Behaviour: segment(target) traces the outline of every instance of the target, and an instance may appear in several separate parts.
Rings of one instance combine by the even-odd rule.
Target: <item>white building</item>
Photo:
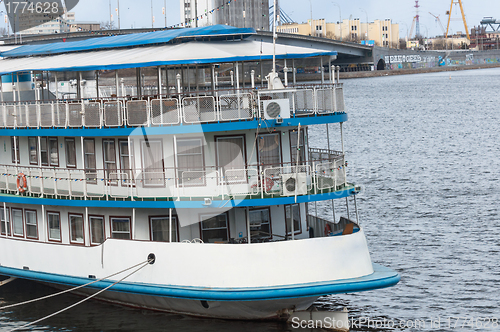
[[[46,34],[63,33],[70,32],[71,24],[75,22],[75,12],[66,12],[63,16],[51,21],[46,22],[31,28],[20,31],[21,34],[29,35],[42,34]]]

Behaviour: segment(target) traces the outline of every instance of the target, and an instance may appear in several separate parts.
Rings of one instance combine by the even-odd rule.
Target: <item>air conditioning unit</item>
[[[279,118],[290,118],[290,103],[288,99],[273,99],[271,100],[263,100],[264,119],[269,120],[273,120]]]
[[[298,174],[293,173],[293,174],[281,174],[282,184],[283,196],[303,195],[307,194],[307,173],[296,173]]]

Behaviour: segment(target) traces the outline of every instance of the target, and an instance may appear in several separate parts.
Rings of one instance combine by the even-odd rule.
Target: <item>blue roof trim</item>
[[[165,43],[178,38],[199,37],[207,36],[208,37],[217,37],[235,35],[249,35],[257,33],[254,28],[239,28],[223,25],[215,25],[206,27],[194,28],[189,28],[165,30],[142,33],[93,38],[90,38],[82,41],[62,42],[38,45],[26,45],[7,51],[0,53],[0,56],[7,57],[17,57],[39,55],[47,55],[71,52],[96,50],[147,45]]]
[[[196,300],[223,301],[247,301],[270,300],[319,296],[333,294],[348,293],[366,291],[394,286],[401,280],[398,273],[389,268],[373,263],[374,273],[363,277],[325,282],[273,287],[251,288],[204,288],[131,283],[122,282],[112,287],[109,291],[121,292],[140,295],[156,296]],[[77,286],[93,281],[90,279],[16,269],[0,266],[0,274],[9,276],[70,286]],[[102,289],[110,285],[112,281],[102,281],[89,286],[89,288]]]
[[[0,202],[20,204],[37,205],[62,206],[83,207],[100,207],[104,208],[108,207],[119,208],[159,208],[163,209],[172,208],[197,208],[201,209],[206,208],[229,207],[247,207],[259,206],[280,205],[311,202],[335,199],[344,198],[354,194],[354,187],[347,187],[349,188],[332,192],[318,194],[297,196],[296,201],[294,196],[287,197],[248,199],[220,200],[213,200],[210,206],[205,205],[203,200],[191,201],[122,201],[91,200],[59,199],[30,197],[5,194],[0,194]]]
[[[63,67],[41,68],[37,67],[28,69],[25,68],[20,71],[38,71],[43,69],[45,71],[77,71],[110,70],[149,67],[171,65],[198,64],[209,64],[225,62],[258,61],[273,59],[272,55],[260,55],[258,56],[242,56],[219,58],[202,59],[180,60],[146,62],[144,62],[109,65],[81,66]],[[277,59],[297,59],[321,56],[333,56],[339,53],[336,51],[326,51],[324,52],[316,52],[304,54],[305,53],[296,53],[278,54],[274,57]],[[0,72],[0,75],[10,74],[11,72],[3,71],[5,72]]]
[[[311,125],[346,122],[349,116],[345,113],[338,114],[305,116],[287,119],[281,125],[277,125],[275,120],[249,120],[217,123],[193,124],[187,124],[167,126],[151,127],[143,127],[145,131],[139,130],[142,127],[113,128],[105,128],[101,129],[93,128],[43,128],[37,129],[33,128],[17,129],[0,129],[0,136],[49,136],[102,137],[135,136],[142,136],[145,134],[149,136],[162,135],[196,134],[196,133],[211,132],[250,130],[259,128],[259,123],[261,128],[282,128],[298,126],[299,122],[302,126]]]

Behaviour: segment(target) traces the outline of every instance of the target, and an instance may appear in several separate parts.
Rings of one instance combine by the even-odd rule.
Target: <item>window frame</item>
[[[15,237],[21,238],[25,238],[25,234],[24,215],[23,216],[24,213],[22,208],[19,208],[11,207],[11,214],[10,218],[12,225],[12,235]],[[21,216],[22,234],[16,234],[15,231],[14,220],[13,216],[14,212],[20,212]]]
[[[47,232],[47,237],[48,241],[53,242],[57,242],[61,243],[62,242],[62,238],[61,219],[60,212],[56,211],[51,211],[47,210],[46,212]],[[59,239],[55,239],[50,237],[50,228],[49,215],[57,215],[59,219]]]
[[[37,165],[39,164],[38,145],[38,137],[36,136],[29,136],[28,139],[28,153],[29,161],[30,165]],[[34,148],[36,162],[33,162],[31,159],[31,149],[30,140],[33,139],[35,140],[35,146],[34,144],[35,150]]]
[[[85,223],[83,214],[79,213],[68,212],[68,218],[69,240],[70,244],[85,246],[85,227],[84,223]],[[81,242],[75,241],[72,240],[72,230],[71,219],[72,215],[74,217],[80,217],[82,222],[82,228],[81,226],[82,236],[82,240]]]
[[[48,161],[50,166],[53,167],[59,167],[59,144],[58,137],[47,137],[48,147],[47,145],[48,153]],[[55,142],[54,141],[56,142],[56,149],[57,163],[53,163],[51,153],[52,155],[51,148],[51,142]]]
[[[292,220],[293,223],[293,207],[296,206],[299,208],[299,230],[295,229],[294,230],[294,236],[302,234],[302,212],[300,207],[300,203],[296,203],[292,204],[284,204],[285,233],[288,237],[292,235],[291,229],[289,230],[288,228],[286,212],[287,207],[290,207],[290,211]]]
[[[306,151],[307,143],[306,145],[307,134],[305,130],[304,129],[300,131],[301,133],[301,143],[299,146],[301,152],[299,152],[299,165],[306,165],[307,163],[307,155]],[[292,134],[293,134],[297,133],[297,137],[298,135],[298,129],[292,129],[290,130],[289,131],[289,137],[290,157],[290,161],[292,165],[293,166],[297,165],[297,159],[296,161],[297,153],[297,146],[295,141],[295,145],[292,145]]]
[[[142,184],[144,188],[160,188],[166,186],[165,179],[164,155],[163,139],[140,139],[141,166],[142,180]],[[161,184],[147,183],[147,179],[145,177],[146,169],[145,165],[144,153],[146,149],[144,149],[144,144],[149,145],[153,142],[156,143],[160,142],[161,158],[161,165],[162,175],[161,179],[163,180]],[[148,148],[150,147],[145,147]]]
[[[270,235],[267,237],[259,237],[259,239],[273,239],[272,226],[271,207],[269,206],[265,207],[258,207],[250,208],[249,211],[249,215],[251,212],[258,211],[267,210],[269,215],[269,221],[268,223],[269,227],[269,231]],[[251,221],[246,221],[249,222]]]
[[[0,228],[0,234],[3,235],[8,236],[12,236],[12,226],[10,218],[10,209],[9,207],[5,207],[6,210],[4,215],[4,207],[2,205],[0,208],[0,213],[1,213],[0,217],[0,221],[5,227],[5,220],[1,220],[5,217],[4,216],[7,218],[7,228],[6,232],[2,232],[1,229],[1,225]]]
[[[182,179],[181,172],[187,171],[195,172],[199,170],[196,168],[189,168],[179,167],[179,163],[178,144],[179,141],[193,141],[197,140],[200,142],[201,154],[200,152],[201,158],[201,167],[200,172],[206,172],[205,160],[204,137],[185,137],[177,138],[177,136],[174,140],[174,148],[176,176],[176,183],[178,187],[203,187],[207,185],[206,174],[202,178],[202,183],[183,184],[181,180]],[[184,156],[188,154],[180,154]]]
[[[69,168],[77,168],[77,160],[76,143],[76,139],[73,137],[66,137],[64,138],[65,144],[65,151],[66,167]],[[74,159],[75,163],[74,165],[70,164],[69,165],[69,161],[68,142],[71,142],[72,141],[73,143],[75,155],[74,153]]]
[[[39,137],[40,141],[39,143],[40,149],[39,154],[40,152],[41,166],[49,166],[49,154],[48,141],[47,137]],[[45,161],[44,161],[42,152],[43,154],[45,151],[46,157]],[[46,143],[45,144],[45,149],[42,149],[42,142]]]
[[[224,171],[224,174],[219,174],[220,178],[226,179],[225,175],[225,171],[226,171],[225,167],[220,165],[219,156],[219,151],[221,150],[218,145],[220,139],[227,139],[242,138],[242,148],[243,156],[244,160],[243,169],[247,169],[248,167],[247,155],[246,144],[246,135],[243,134],[239,135],[230,135],[214,136],[215,148],[215,155],[216,169],[218,170],[220,169]],[[248,174],[240,180],[232,180],[228,182],[228,180],[223,180],[227,183],[235,184],[240,183],[248,183]],[[230,170],[232,169],[227,169]]]
[[[224,227],[203,229],[203,222],[214,217],[216,217],[220,215],[225,215],[226,219],[226,227],[225,227],[227,235],[227,241],[228,243],[230,239],[230,235],[229,216],[228,212],[222,212],[224,213],[217,214],[213,214],[207,213],[203,214],[199,214],[199,225],[200,237],[204,243],[213,243],[211,242],[205,241],[203,234],[203,231],[206,230],[220,229],[224,229]],[[202,219],[205,217],[209,217],[204,220]]]
[[[25,225],[26,238],[29,239],[39,240],[39,231],[37,214],[37,210],[31,209],[24,209]],[[35,224],[34,224],[36,231],[36,237],[29,236],[28,233],[28,225],[33,226],[33,225],[27,223],[28,219],[27,217],[27,213],[34,213],[35,217]]]
[[[96,246],[100,245],[105,242],[107,238],[106,236],[105,217],[104,215],[90,215],[89,213],[88,218],[89,236],[90,246]],[[102,243],[94,242],[93,243],[92,231],[92,227],[91,218],[98,218],[102,220],[103,241]]]
[[[130,147],[128,144],[128,140],[118,139],[118,150],[119,166],[120,172],[128,174],[128,180],[120,177],[120,182],[122,186],[126,186],[135,185],[134,176],[135,165],[134,152],[134,141],[130,139]],[[127,147],[128,153],[127,155],[122,154],[121,146],[124,142]],[[125,169],[121,158],[126,158],[129,162],[129,169]]]
[[[84,138],[83,141],[83,147],[82,145],[84,161],[83,162],[83,167],[85,175],[87,180],[86,181],[87,184],[97,184],[97,179],[90,179],[89,181],[88,173],[90,172],[94,173],[96,178],[97,178],[97,169],[96,165],[97,163],[96,157],[95,140],[94,138]],[[87,141],[92,142],[93,149],[93,153],[87,153],[85,150],[85,142]],[[90,166],[86,163],[87,158],[85,157],[88,155],[93,155],[94,157],[94,163],[93,168],[88,167]]]
[[[107,182],[107,185],[118,186],[118,178],[117,174],[115,175],[116,177],[114,180],[109,178],[110,169],[108,169],[107,165],[114,165],[114,173],[118,173],[118,164],[116,158],[117,153],[116,148],[116,143],[115,139],[103,138],[102,141],[102,153],[103,163],[104,175]],[[111,155],[108,156],[106,152],[105,145],[106,144],[110,144],[111,142],[114,150],[114,161],[108,161],[107,162],[106,157],[111,157]]]
[[[156,242],[160,242],[171,243],[167,240],[168,241],[162,241],[154,240],[153,237],[153,233],[152,220],[155,219],[169,219],[169,215],[150,215],[149,217],[148,215],[149,225],[149,229],[150,241]],[[180,242],[179,239],[179,229],[178,216],[173,214],[172,215],[172,224],[175,226],[172,228],[175,228],[175,232],[172,232],[173,234],[175,233],[175,239],[173,239],[172,243],[176,242]]]
[[[263,170],[270,167],[281,167],[283,164],[283,147],[282,140],[281,135],[282,137],[282,132],[280,131],[275,131],[277,132],[269,133],[259,133],[256,138],[257,140],[256,152],[257,158],[257,162],[259,166],[262,166]],[[261,163],[261,153],[258,151],[260,150],[258,141],[260,136],[272,136],[274,135],[278,135],[279,139],[279,163],[277,164],[265,164]]]
[[[111,239],[126,240],[132,240],[133,238],[131,223],[131,217],[129,216],[109,216],[110,230],[110,237]],[[129,229],[129,238],[127,239],[122,239],[113,237],[113,234],[116,233],[113,229],[113,219],[128,219]],[[120,234],[124,234],[122,233],[117,233]]]
[[[12,164],[20,164],[20,151],[19,136],[11,136],[11,154]],[[17,151],[17,162],[16,159],[16,149]]]

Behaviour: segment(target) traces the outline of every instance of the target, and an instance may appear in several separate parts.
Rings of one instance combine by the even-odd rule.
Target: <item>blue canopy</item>
[[[151,32],[112,36],[106,37],[90,38],[82,41],[64,42],[36,45],[26,45],[7,51],[0,53],[4,57],[18,57],[38,55],[49,55],[81,51],[85,51],[109,49],[167,43],[175,39],[192,37],[192,38],[205,36],[214,37],[227,37],[233,35],[251,35],[256,33],[255,29],[251,28],[239,28],[223,25],[216,25],[197,28],[164,30]]]

